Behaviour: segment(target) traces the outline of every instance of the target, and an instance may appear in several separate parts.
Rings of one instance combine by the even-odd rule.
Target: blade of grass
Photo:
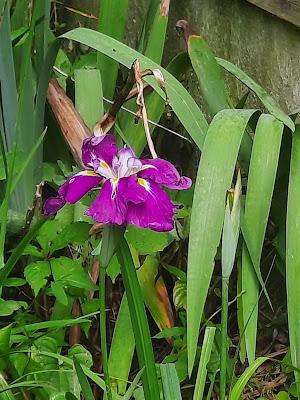
[[[300,258],[300,238],[299,234],[300,216],[299,200],[300,196],[300,125],[296,125],[296,129],[293,138],[288,195],[287,215],[286,228],[286,278],[287,294],[288,316],[289,332],[291,356],[293,366],[298,369],[294,371],[297,386],[298,399],[300,396],[300,312],[300,299],[299,280],[300,276],[299,272]]]
[[[205,333],[202,346],[200,359],[199,363],[197,376],[195,388],[193,398],[193,400],[202,400],[203,398],[204,389],[206,381],[207,371],[207,365],[210,359],[213,345],[216,328],[214,327],[208,327],[205,329]]]
[[[138,372],[133,381],[128,389],[126,393],[122,398],[122,400],[130,400],[132,398],[134,391],[136,388],[140,379],[141,378],[143,373],[143,369]]]
[[[226,192],[230,188],[241,140],[249,120],[255,110],[223,110],[215,116],[209,128],[205,142],[199,166],[196,182],[192,209],[188,257],[187,282],[187,340],[189,375],[193,368],[196,352],[201,318],[214,266],[214,258],[220,241],[224,217],[224,207]]]
[[[263,114],[260,118],[256,128],[250,164],[248,182],[245,203],[245,214],[243,222],[247,227],[248,236],[247,241],[248,251],[244,245],[242,260],[242,291],[246,291],[242,297],[243,307],[243,321],[249,321],[245,329],[245,340],[248,358],[250,365],[255,359],[256,338],[257,328],[259,282],[255,271],[259,269],[262,249],[270,210],[277,168],[283,130],[283,123],[279,121],[271,115]],[[249,250],[251,257],[249,255],[248,250]]]
[[[235,384],[230,394],[229,399],[230,400],[240,400],[243,391],[247,383],[258,367],[268,359],[265,357],[260,357],[254,361],[244,372],[239,378],[237,382]]]
[[[293,131],[296,129],[294,123],[289,116],[285,113],[271,96],[258,84],[243,71],[235,65],[228,61],[220,58],[216,58],[217,62],[221,66],[226,70],[233,75],[255,93],[270,113],[271,114],[282,122]]]
[[[80,364],[77,360],[75,356],[74,356],[73,360],[78,380],[80,384],[82,392],[83,395],[85,400],[95,400],[89,383],[85,374],[84,373],[82,368]]]
[[[182,398],[180,388],[180,384],[177,373],[176,369],[175,364],[171,363],[166,363],[168,364],[160,364],[160,371],[162,384],[163,388],[164,400],[181,400]]]
[[[143,386],[145,398],[147,400],[159,400],[159,388],[151,340],[149,328],[141,291],[138,281],[136,271],[128,245],[124,238],[121,242],[117,253],[121,267],[121,271],[127,296],[131,319],[133,329],[135,338],[137,352],[140,368],[144,367],[143,378],[144,383]]]
[[[226,92],[224,80],[221,74],[221,70],[212,51],[205,41],[201,36],[191,35],[188,39],[188,53],[190,57],[192,65],[198,79],[203,97],[208,107],[211,116],[213,116],[223,109],[232,107],[229,102],[228,96]]]
[[[126,294],[124,294],[120,306],[111,344],[108,365],[111,379],[116,382],[117,390],[118,394],[125,394],[129,374],[135,347],[135,343],[130,316]]]
[[[100,5],[99,20],[99,24],[98,28],[100,32],[121,42],[123,39],[129,4],[128,0],[120,0],[117,5],[113,6],[112,7],[111,0],[102,0]],[[119,66],[118,62],[115,61],[103,54],[99,53],[97,56],[98,69],[100,70],[103,84],[103,93],[105,98],[113,99],[117,78]]]
[[[119,62],[128,68],[131,68],[132,64],[136,59],[140,60],[142,70],[149,68],[152,69],[160,69],[164,76],[166,89],[170,102],[172,108],[183,125],[200,149],[202,149],[208,125],[202,113],[196,103],[186,90],[172,75],[148,58],[125,45],[103,34],[84,28],[77,28],[61,36],[61,38],[70,39],[86,45],[97,50]],[[163,99],[165,99],[165,95],[158,85],[156,81],[153,77],[147,77],[145,80],[154,88]]]

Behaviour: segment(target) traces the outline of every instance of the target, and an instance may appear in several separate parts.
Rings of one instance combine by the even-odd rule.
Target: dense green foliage
[[[299,283],[300,237],[298,232],[300,213],[299,125],[296,116],[288,116],[267,92],[236,66],[215,56],[203,38],[181,27],[188,53],[179,54],[165,67],[161,67],[168,21],[168,1],[151,0],[135,50],[123,43],[130,0],[121,0],[118,7],[111,7],[111,0],[100,0],[98,30],[70,27],[63,22],[65,3],[56,1],[0,0],[0,194],[1,198],[0,215],[0,400],[29,399],[119,399],[174,400],[185,398],[197,400],[214,398],[238,400],[244,391],[253,389],[253,398],[300,399],[300,318]],[[42,201],[53,194],[64,181],[80,168],[72,158],[46,98],[49,79],[54,78],[67,91],[90,132],[120,95],[136,59],[140,60],[141,70],[161,70],[163,82],[157,81],[157,71],[144,76],[146,109],[157,152],[166,159],[172,158],[186,173],[194,174],[194,185],[185,192],[172,191],[172,199],[178,206],[174,229],[170,232],[156,232],[136,227],[97,226],[84,213],[95,196],[87,195],[75,205],[66,204],[54,217],[46,219],[42,214]],[[149,155],[143,122],[135,123],[136,101],[130,98],[119,111],[112,129],[119,143],[131,146],[137,155]],[[223,69],[237,79],[261,101],[261,110],[247,109],[247,95],[235,108],[226,87]],[[200,107],[184,86],[183,78],[190,69],[198,79],[204,106]],[[284,350],[276,352],[273,348],[275,328],[284,332],[289,328]],[[197,172],[189,160],[191,153],[195,160],[201,154]],[[70,9],[84,18],[94,18],[83,10]],[[272,375],[283,380],[272,386]],[[269,377],[269,390],[264,388]],[[264,341],[273,341],[267,348]]]

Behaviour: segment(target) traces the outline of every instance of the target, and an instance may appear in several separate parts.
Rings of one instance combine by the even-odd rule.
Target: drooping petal
[[[92,167],[95,171],[99,166],[100,160],[104,160],[110,167],[112,162],[113,157],[117,154],[117,150],[118,151],[114,136],[110,134],[99,136],[100,137],[93,136],[84,140],[82,147],[82,160],[86,167]]]
[[[117,182],[112,179],[109,179],[104,183],[100,193],[95,200],[88,209],[85,214],[93,218],[95,222],[106,223],[111,223],[121,225],[125,223],[127,210],[127,205],[124,199],[123,194],[126,189],[127,184],[126,179],[121,179]]]
[[[63,198],[67,202],[73,204],[80,200],[83,196],[93,188],[98,186],[103,178],[92,171],[82,171],[70,177],[59,189],[58,192],[59,196]]]
[[[166,193],[155,183],[150,181],[145,181],[149,189],[147,198],[144,202],[136,204],[128,202],[127,221],[126,219],[127,224],[132,224],[144,228],[148,228],[157,231],[169,231],[173,229],[174,225],[174,209],[175,207]]]
[[[45,202],[43,207],[44,215],[49,216],[54,215],[64,206],[66,202],[63,198],[58,196],[59,197],[56,197],[48,198]]]
[[[141,203],[146,201],[149,195],[150,189],[149,183],[145,180],[141,178],[137,178],[136,174],[129,177],[121,180],[127,181],[126,182],[126,186],[122,194],[123,197],[125,202],[128,203],[130,202],[136,204]]]
[[[163,185],[171,189],[183,190],[187,189],[191,186],[192,182],[190,178],[183,176],[181,176],[173,164],[163,159],[158,158],[156,159],[152,159],[142,160],[143,166],[142,171],[139,172],[139,176],[146,179],[150,179],[158,184]]]
[[[112,167],[116,174],[119,178],[128,177],[131,175],[136,174],[142,167],[142,163],[135,155],[131,148],[127,147],[120,149],[118,153],[113,159],[112,163]]]

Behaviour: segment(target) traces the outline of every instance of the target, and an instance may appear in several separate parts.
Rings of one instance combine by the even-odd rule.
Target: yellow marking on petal
[[[113,178],[111,178],[111,182],[115,185],[118,183],[119,179],[120,178],[115,177]]]
[[[90,176],[98,176],[100,175],[93,171],[85,170],[87,171],[83,171],[79,173],[79,175]]]
[[[150,191],[150,187],[148,182],[144,179],[140,178],[138,178],[138,184],[145,188],[147,190],[145,191]]]
[[[110,168],[110,167],[104,160],[100,160],[100,166],[104,168],[109,170]]]
[[[154,165],[146,164],[144,164],[141,169],[141,170],[145,170],[150,168],[154,168],[157,169]]]

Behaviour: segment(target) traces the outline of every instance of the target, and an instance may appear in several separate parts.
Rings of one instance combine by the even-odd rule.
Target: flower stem
[[[106,286],[106,268],[100,264],[99,290],[100,288],[100,333],[101,349],[103,369],[107,400],[112,400],[112,395],[110,381],[108,366],[107,344],[106,327]]]
[[[220,400],[225,400],[226,394],[226,385],[227,363],[227,330],[228,308],[228,291],[229,281],[227,277],[222,277],[222,299],[221,322],[221,351],[220,374]]]

